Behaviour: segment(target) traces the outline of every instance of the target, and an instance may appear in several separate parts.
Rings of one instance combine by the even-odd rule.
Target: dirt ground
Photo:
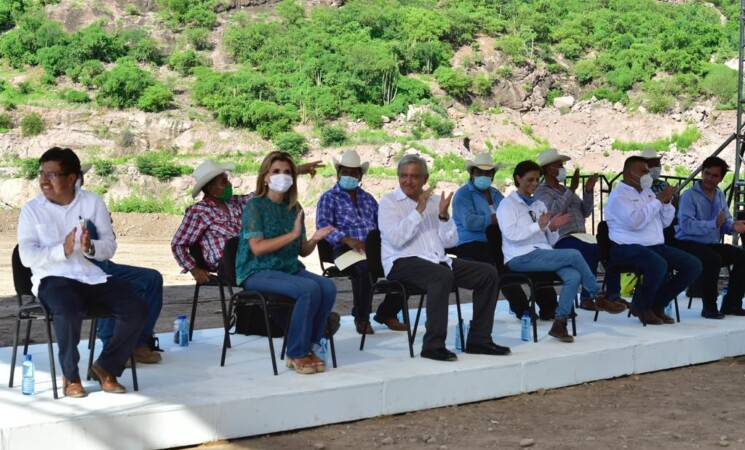
[[[551,449],[595,449],[599,448],[642,449],[714,448],[719,447],[745,448],[745,371],[745,358],[734,358],[709,364],[649,374],[638,375],[495,400],[328,426],[294,432],[207,444],[197,447],[215,450],[254,449],[341,449],[345,448],[432,449],[464,449],[529,447]],[[180,274],[170,252],[169,241],[180,221],[179,217],[157,215],[114,214],[114,222],[120,246],[114,261],[156,268],[163,273],[166,285],[163,311],[155,332],[169,331],[177,314],[189,314],[194,286],[189,275]],[[15,299],[13,293],[10,257],[14,245],[17,211],[0,209],[0,346],[11,346]],[[220,307],[215,289],[207,289],[201,296],[196,322],[196,328],[214,328],[220,326]],[[347,315],[351,308],[351,290],[348,281],[341,281],[335,311]],[[311,270],[318,271],[317,258],[313,255],[304,261]],[[31,339],[39,341],[41,328],[37,326]]]

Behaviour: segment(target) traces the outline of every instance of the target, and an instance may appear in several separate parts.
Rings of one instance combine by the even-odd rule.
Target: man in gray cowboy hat
[[[569,214],[571,218],[569,222],[558,228],[559,238],[553,247],[559,249],[576,249],[581,253],[593,275],[597,275],[597,270],[600,260],[600,254],[597,244],[586,242],[572,235],[576,233],[586,233],[585,219],[592,214],[594,207],[594,199],[593,190],[597,180],[597,175],[593,175],[586,181],[582,190],[582,199],[575,193],[580,185],[580,173],[579,168],[575,169],[568,187],[563,184],[568,175],[563,163],[572,159],[568,156],[559,154],[556,149],[551,148],[539,153],[538,158],[544,177],[544,182],[538,186],[535,192],[535,197],[546,205],[551,215]],[[620,296],[620,276],[616,273],[607,275],[607,296],[597,298],[596,302],[584,288],[581,294],[580,308],[593,311],[597,309],[615,314],[622,312],[627,308],[625,302]]]
[[[206,283],[209,279],[209,273],[218,271],[226,241],[240,233],[243,210],[252,193],[245,195],[234,195],[227,171],[234,169],[233,164],[223,164],[207,159],[192,172],[195,184],[192,190],[192,197],[196,198],[201,192],[203,196],[201,200],[188,208],[184,217],[171,242],[172,252],[183,273],[189,272],[198,283]],[[200,245],[207,267],[197,267],[197,263],[189,252],[189,248],[196,243]],[[314,176],[318,167],[322,167],[320,160],[299,166],[297,172]]]
[[[323,193],[319,199],[316,214],[316,225],[318,229],[331,225],[336,229],[324,239],[334,248],[335,254],[339,255],[350,250],[364,252],[367,236],[370,231],[377,229],[378,204],[374,197],[359,186],[363,176],[369,168],[369,162],[361,162],[359,155],[353,150],[346,150],[340,160],[334,159],[333,163],[337,173],[337,184],[331,189]],[[368,318],[371,309],[370,294],[372,286],[369,274],[367,261],[359,261],[350,267],[353,295],[353,304],[352,313],[358,334],[375,334]],[[396,331],[406,331],[406,326],[397,319],[397,314],[402,306],[400,295],[387,295],[376,311],[374,320]]]

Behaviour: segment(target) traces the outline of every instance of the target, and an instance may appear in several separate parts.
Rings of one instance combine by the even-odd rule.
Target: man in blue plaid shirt
[[[364,252],[367,236],[370,231],[377,229],[378,204],[374,197],[358,186],[369,167],[369,162],[361,163],[359,155],[353,150],[347,150],[339,162],[334,158],[334,166],[337,172],[337,184],[327,192],[323,193],[318,202],[316,216],[316,227],[320,228],[330,225],[337,229],[325,238],[332,246],[336,257],[350,250]],[[353,314],[357,332],[361,334],[375,334],[368,320],[371,308],[370,293],[372,286],[366,261],[360,261],[350,267],[353,295]],[[387,295],[379,307],[373,319],[377,322],[385,325],[391,330],[406,331],[406,327],[396,317],[402,306],[400,295]]]

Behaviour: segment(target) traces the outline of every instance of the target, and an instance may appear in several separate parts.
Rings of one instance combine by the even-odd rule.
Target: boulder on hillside
[[[554,108],[571,108],[575,103],[575,98],[572,96],[563,96],[554,98],[553,103]]]

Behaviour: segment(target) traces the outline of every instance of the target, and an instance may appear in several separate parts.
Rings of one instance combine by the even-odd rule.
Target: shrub
[[[86,103],[90,101],[90,99],[87,93],[83,92],[73,89],[65,89],[60,92],[60,97],[64,100],[71,103]]]
[[[162,64],[163,56],[162,51],[157,41],[151,37],[144,37],[135,42],[130,49],[128,56],[132,57],[139,62],[147,63],[148,62],[158,65]]]
[[[94,80],[96,84],[100,86],[96,99],[99,104],[120,109],[135,106],[138,100],[147,88],[155,84],[153,77],[147,72],[127,63],[116,66],[108,72],[103,73]]]
[[[93,81],[96,77],[104,72],[104,67],[103,63],[97,60],[87,60],[79,66],[68,68],[65,73],[69,77],[75,82],[79,82],[85,86],[90,88],[94,85]]]
[[[124,8],[125,15],[126,14],[132,16],[139,16],[140,14],[139,8],[135,5],[131,4],[127,4]]]
[[[325,147],[336,146],[344,144],[347,140],[347,135],[345,129],[341,126],[328,126],[321,129],[321,146]]]
[[[172,162],[172,156],[166,154],[154,152],[150,152],[140,156],[135,159],[135,164],[138,170],[143,174],[153,176],[163,181],[176,177],[188,172],[188,168]]]
[[[21,119],[20,124],[22,132],[22,136],[26,137],[29,136],[34,136],[43,133],[45,129],[45,125],[42,118],[38,113],[33,112],[26,115]]]
[[[738,77],[738,72],[723,65],[713,66],[702,82],[702,87],[705,92],[711,95],[716,96],[719,101],[724,104],[736,104]]]
[[[274,144],[278,147],[279,150],[289,153],[296,159],[297,159],[309,150],[306,138],[299,133],[292,131],[276,134],[273,140]]]
[[[483,96],[487,95],[491,91],[492,83],[491,79],[483,73],[478,73],[474,78],[472,82],[472,90],[475,94],[479,96]]]
[[[185,76],[192,74],[194,68],[202,66],[209,66],[208,61],[203,58],[194,51],[192,49],[179,52],[174,52],[170,57],[168,61],[168,66],[173,70],[177,71],[180,75]]]
[[[471,80],[464,72],[454,70],[448,67],[442,66],[435,70],[434,75],[439,85],[450,95],[457,97],[464,97],[471,85]]]
[[[183,214],[185,206],[176,203],[173,199],[168,196],[164,196],[160,198],[151,197],[145,198],[140,195],[134,194],[128,196],[120,199],[116,199],[109,201],[109,210],[112,212],[137,213],[162,213],[178,215]]]
[[[553,102],[555,98],[561,97],[563,96],[563,92],[559,90],[551,90],[547,93],[546,104],[548,106],[553,106]]]
[[[23,158],[18,160],[17,164],[20,170],[20,174],[23,178],[31,180],[38,177],[39,167],[39,162],[38,158]]]
[[[628,104],[629,99],[627,93],[604,87],[602,88],[596,89],[589,92],[582,97],[584,99],[588,99],[594,96],[599,100],[605,99],[612,103],[620,102],[625,105]]]
[[[12,118],[9,114],[5,113],[0,113],[0,132],[6,132],[11,129],[13,128],[13,123]]]
[[[114,172],[114,166],[112,162],[107,160],[95,159],[92,163],[95,170],[96,174],[102,177],[110,175]]]
[[[185,31],[186,37],[191,45],[197,50],[205,50],[211,48],[211,44],[209,40],[210,30],[203,28],[190,28]]]
[[[455,126],[454,122],[450,120],[445,118],[441,118],[431,114],[427,114],[423,116],[423,124],[428,128],[432,130],[437,137],[445,137],[450,135]]]
[[[126,127],[121,130],[117,140],[118,145],[123,148],[127,148],[132,147],[135,143],[135,138],[134,134],[129,127]]]
[[[173,99],[173,94],[170,89],[169,89],[161,83],[158,83],[145,89],[138,101],[138,107],[144,111],[153,112],[161,111],[169,107],[170,104]]]
[[[17,87],[18,92],[22,95],[27,95],[33,92],[33,87],[29,81],[18,82]]]

